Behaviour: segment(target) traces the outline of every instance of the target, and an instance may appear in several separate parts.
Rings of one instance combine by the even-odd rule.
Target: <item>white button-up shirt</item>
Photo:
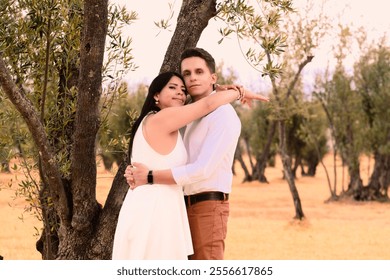
[[[209,191],[219,191],[230,194],[233,176],[232,169],[234,155],[241,129],[241,123],[232,105],[226,104],[218,108],[206,116],[187,125],[184,136],[184,143],[186,147],[188,156],[188,163],[184,166],[177,167],[172,169],[173,176],[178,185],[184,185],[184,193],[187,195]]]

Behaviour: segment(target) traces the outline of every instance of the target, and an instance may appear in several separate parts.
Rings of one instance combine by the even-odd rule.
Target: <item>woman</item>
[[[180,74],[173,72],[167,72],[159,75],[152,81],[141,114],[133,126],[129,150],[131,160],[143,163],[151,169],[162,169],[186,164],[187,154],[179,130],[187,124],[211,112],[221,105],[237,100],[243,101],[244,97],[242,93],[234,87],[227,90],[219,91],[194,103],[184,106],[186,99],[186,91],[184,81]],[[120,212],[114,240],[113,259],[186,259],[193,251],[190,233],[183,196],[182,186],[175,185],[147,184],[128,191]],[[258,98],[255,94],[249,93],[245,97],[245,101]]]

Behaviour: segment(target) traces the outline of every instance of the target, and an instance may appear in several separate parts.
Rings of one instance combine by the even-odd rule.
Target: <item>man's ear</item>
[[[217,80],[217,78],[218,78],[216,73],[213,73],[211,74],[212,78],[213,84],[216,84]]]

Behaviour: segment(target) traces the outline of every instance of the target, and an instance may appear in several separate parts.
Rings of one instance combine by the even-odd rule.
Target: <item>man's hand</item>
[[[141,185],[143,185],[147,184],[147,175],[149,170],[144,164],[138,163],[134,163],[131,165],[127,166],[124,176],[125,176],[127,182],[132,190]]]

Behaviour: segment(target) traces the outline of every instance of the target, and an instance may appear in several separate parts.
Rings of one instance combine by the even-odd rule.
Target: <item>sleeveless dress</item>
[[[186,209],[183,196],[183,186],[154,184],[139,186],[133,190],[129,189],[122,206],[119,215],[114,240],[112,259],[130,259],[141,260],[146,259],[157,260],[168,259],[166,260],[187,259],[187,256],[193,254],[193,249]],[[132,162],[139,162],[145,164],[150,170],[167,169],[185,164],[187,160],[187,153],[182,140],[180,133],[178,133],[177,143],[172,151],[166,155],[162,155],[157,152],[149,145],[144,137],[142,130],[143,125],[142,121],[134,137],[132,156]]]

